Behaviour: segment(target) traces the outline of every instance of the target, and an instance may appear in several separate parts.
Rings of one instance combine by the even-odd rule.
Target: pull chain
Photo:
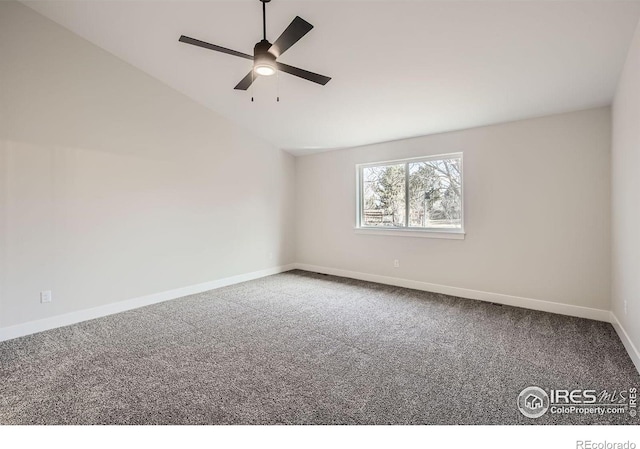
[[[251,72],[252,76],[252,82],[250,87],[251,91],[251,102],[254,102],[253,91],[254,78],[255,76],[253,68]]]
[[[279,70],[276,70],[276,75],[277,93],[277,102],[280,102],[279,89]]]

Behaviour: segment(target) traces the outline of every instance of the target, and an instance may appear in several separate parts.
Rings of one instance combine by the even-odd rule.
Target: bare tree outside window
[[[457,154],[440,157],[431,157],[386,163],[382,165],[366,165],[359,168],[360,184],[360,227],[410,228],[452,230],[462,230],[462,156]]]

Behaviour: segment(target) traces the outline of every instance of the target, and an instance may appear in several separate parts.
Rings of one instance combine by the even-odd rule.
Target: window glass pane
[[[361,220],[362,226],[393,227],[405,227],[405,164],[384,166],[362,168],[362,215]]]
[[[461,228],[461,222],[462,214],[460,158],[450,158],[446,159],[409,163],[409,227],[437,228]]]

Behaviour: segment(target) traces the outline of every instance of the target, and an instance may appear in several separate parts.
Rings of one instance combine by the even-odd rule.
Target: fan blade
[[[280,36],[273,44],[270,48],[269,51],[277,57],[278,57],[282,54],[299,40],[311,30],[314,26],[298,16],[297,15]]]
[[[285,72],[290,74],[322,85],[326,85],[332,78],[311,72],[295,67],[285,64],[277,62],[277,66],[280,71]]]
[[[189,37],[182,35],[181,36],[178,41],[181,42],[208,49],[232,55],[240,57],[251,60],[254,60],[253,56],[244,53],[229,49]]]
[[[253,82],[255,77],[253,70],[252,70],[236,85],[234,89],[239,90],[247,90]]]

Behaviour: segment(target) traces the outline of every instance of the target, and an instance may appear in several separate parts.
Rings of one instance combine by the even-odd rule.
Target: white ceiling
[[[316,27],[279,59],[283,62],[333,77],[324,87],[282,73],[279,78],[280,103],[276,103],[277,77],[258,79],[253,88],[254,103],[250,93],[232,89],[250,69],[251,61],[179,43],[177,38],[182,34],[251,54],[254,44],[261,39],[261,5],[258,0],[225,2],[217,1],[49,1],[25,2],[30,7],[281,148],[300,154],[398,139],[610,104],[640,11],[640,2],[558,2],[352,1],[294,1],[274,0],[267,5],[267,34],[272,43],[297,14]]]

